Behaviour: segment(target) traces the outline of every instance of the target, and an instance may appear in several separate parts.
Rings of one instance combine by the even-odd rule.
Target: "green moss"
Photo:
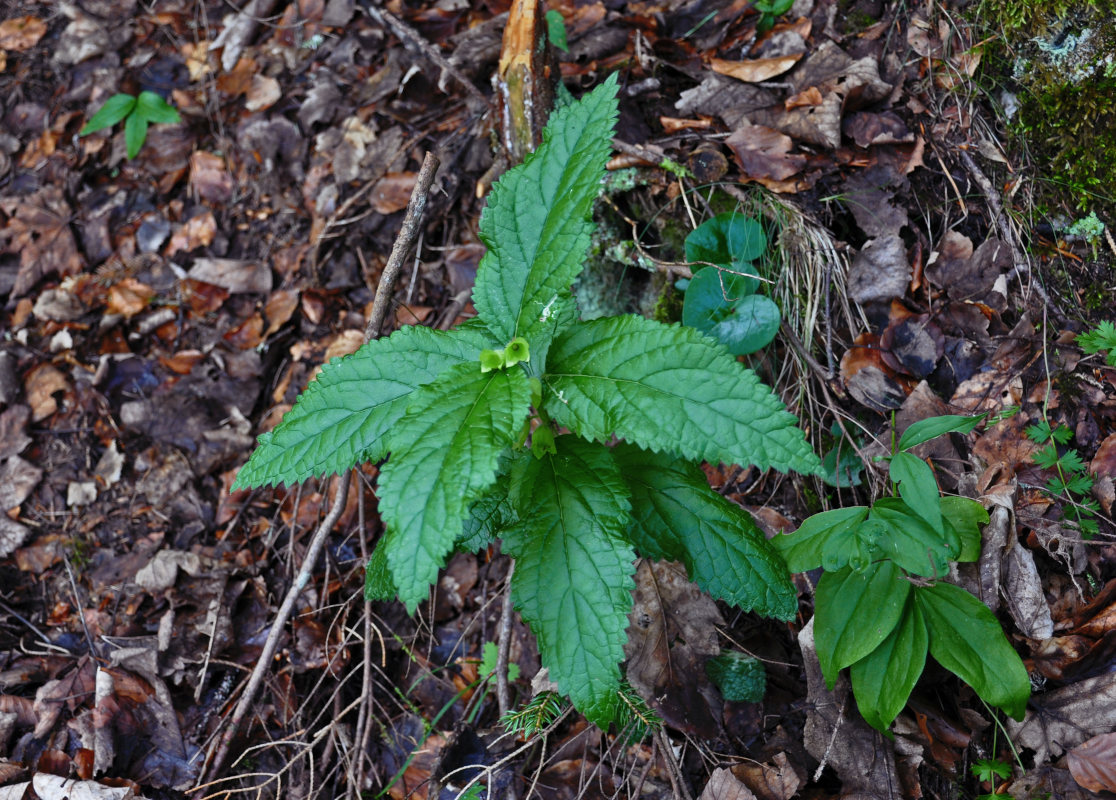
[[[1008,37],[1042,35],[1071,15],[1083,11],[1106,15],[1116,12],[1116,0],[982,0],[977,9],[977,18],[993,23]]]

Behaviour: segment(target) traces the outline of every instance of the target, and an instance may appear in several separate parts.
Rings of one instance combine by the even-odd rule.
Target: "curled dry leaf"
[[[1070,751],[1067,755],[1067,764],[1074,779],[1081,787],[1093,792],[1103,791],[1116,792],[1116,733],[1107,733],[1093,738]]]
[[[863,333],[842,357],[840,365],[840,374],[847,390],[857,401],[869,408],[884,413],[900,408],[909,393],[906,381],[887,365],[883,359],[878,337],[870,333]]]
[[[58,400],[54,397],[56,393],[70,393],[69,381],[62,372],[48,363],[34,368],[25,379],[25,388],[28,405],[32,408],[32,422],[39,422],[53,415],[58,409]]]
[[[729,76],[748,83],[760,83],[782,74],[795,65],[802,57],[804,53],[795,53],[786,55],[742,61],[732,61],[715,58],[711,59],[710,66],[717,73]]]

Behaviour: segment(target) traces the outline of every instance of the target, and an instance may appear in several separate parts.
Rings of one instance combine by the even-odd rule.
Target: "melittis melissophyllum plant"
[[[413,613],[453,550],[475,551],[500,540],[502,551],[516,560],[511,596],[537,638],[543,663],[555,683],[591,721],[606,727],[616,716],[636,557],[679,560],[700,588],[730,603],[781,619],[793,618],[798,603],[786,567],[747,514],[711,489],[697,463],[702,460],[813,473],[820,466],[794,419],[773,392],[719,344],[693,329],[626,315],[579,322],[570,287],[583,268],[593,231],[592,208],[601,186],[617,112],[615,76],[594,91],[553,113],[540,148],[495,184],[480,220],[480,237],[489,250],[479,265],[473,296],[478,317],[449,332],[409,326],[326,365],[273,432],[261,435],[258,448],[238,476],[235,487],[288,484],[386,459],[378,474],[379,513],[386,529],[366,569],[366,597],[399,597]]]

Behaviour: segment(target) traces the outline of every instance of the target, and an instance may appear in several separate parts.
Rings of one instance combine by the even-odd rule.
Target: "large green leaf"
[[[538,639],[541,658],[552,678],[587,718],[604,728],[616,717],[620,670],[632,597],[635,552],[623,536],[630,520],[628,491],[609,450],[569,435],[556,437],[557,454],[524,460],[512,476],[512,500],[521,521],[504,535],[503,548],[517,560],[511,588],[514,601]]]
[[[885,731],[905,705],[925,666],[928,644],[927,628],[920,608],[913,598],[909,598],[900,622],[880,645],[867,656],[851,665],[850,670],[851,683],[858,707],[864,719],[878,730]]]
[[[867,566],[868,560],[861,562],[862,558],[873,554],[874,541],[863,542],[862,530],[870,509],[862,506],[852,506],[815,514],[806,519],[794,533],[775,536],[770,542],[781,554],[791,572],[800,573],[823,566],[829,571],[834,571],[850,565],[857,569]]]
[[[482,331],[472,326],[447,333],[419,327],[406,327],[385,338],[372,341],[351,355],[329,361],[274,430],[259,437],[258,447],[240,471],[232,488],[296,483],[318,475],[339,473],[358,463],[383,459],[389,450],[387,435],[404,413],[413,390],[434,380],[446,368],[464,361],[476,361],[482,348],[491,344]]]
[[[755,280],[743,275],[714,268],[706,268],[695,274],[686,289],[682,313],[683,323],[704,333],[723,344],[734,355],[746,355],[757,351],[768,345],[779,332],[781,316],[778,306],[766,296],[749,293],[748,281]]]
[[[889,470],[890,479],[898,484],[899,494],[909,507],[930,524],[937,531],[942,531],[942,520],[939,488],[929,465],[919,457],[906,452],[898,452],[892,457]]]
[[[709,594],[745,609],[781,619],[791,620],[798,611],[797,595],[785,566],[749,514],[711,489],[701,469],[684,459],[652,453],[628,444],[620,444],[612,451],[632,494],[633,523],[629,537],[643,556],[682,561],[692,581]]]
[[[941,507],[943,518],[954,528],[961,540],[961,550],[956,560],[962,562],[976,561],[980,558],[982,546],[982,532],[980,526],[989,524],[989,514],[979,502],[966,498],[954,496],[941,497]]]
[[[966,433],[970,432],[984,420],[987,415],[983,414],[971,417],[956,415],[945,415],[924,419],[911,424],[901,436],[897,446],[898,451],[904,451],[944,434],[952,432]]]
[[[882,498],[873,505],[869,520],[885,525],[885,533],[877,540],[877,545],[884,556],[892,559],[907,572],[930,577],[940,577],[948,574],[950,561],[957,559],[961,552],[961,538],[952,526],[943,526],[941,531],[936,530],[925,519],[899,498]]]
[[[929,587],[918,587],[915,591],[915,598],[924,614],[930,635],[929,651],[937,661],[971,686],[983,700],[1004,710],[1015,719],[1023,720],[1031,688],[1027,671],[1021,659],[1008,641],[999,623],[988,608],[968,592],[952,584],[938,583]]]
[[[860,573],[849,569],[823,574],[816,587],[814,627],[816,648],[823,674],[828,686],[832,689],[840,670],[867,656],[884,641],[900,621],[911,585],[892,561],[880,561]]]
[[[554,339],[545,378],[544,406],[558,422],[585,437],[603,441],[614,434],[647,449],[672,452],[689,458],[810,473],[820,470],[820,462],[780,400],[753,372],[743,367],[721,346],[691,328],[663,324],[637,316],[618,316],[577,323]]]
[[[131,114],[136,104],[136,97],[128,94],[119,93],[109,98],[87,122],[78,134],[82,136],[113,126]]]
[[[506,173],[493,188],[481,218],[479,236],[489,250],[479,265],[473,299],[481,317],[505,343],[517,335],[527,338],[533,351],[536,347],[535,334],[553,323],[541,319],[545,309],[568,288],[583,268],[593,228],[591,208],[599,192],[617,113],[617,78],[615,74],[581,100],[554,113],[544,131],[542,144],[519,165]]]
[[[481,373],[479,363],[464,362],[446,369],[435,382],[416,389],[406,415],[395,425],[389,462],[381,469],[378,484],[380,514],[389,531],[383,546],[387,548],[388,562],[401,599],[411,612],[426,595],[455,540],[461,535],[469,504],[495,482],[500,453],[515,442],[530,408],[530,388],[524,370],[517,368]]]
[[[761,224],[756,220],[738,212],[724,212],[704,222],[686,236],[684,245],[687,260],[693,262],[707,262],[728,267],[736,271],[753,272],[754,268],[750,263],[761,256],[767,248],[766,235]],[[758,280],[751,278],[752,292],[758,285]]]

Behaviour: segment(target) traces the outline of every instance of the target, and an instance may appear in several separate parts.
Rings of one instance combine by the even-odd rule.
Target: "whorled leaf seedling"
[[[551,678],[587,718],[605,727],[620,714],[621,669],[636,555],[682,561],[698,586],[729,603],[787,620],[797,612],[796,596],[784,564],[746,513],[711,489],[696,461],[722,462],[813,473],[820,464],[780,399],[721,345],[692,329],[627,315],[579,322],[570,287],[583,268],[593,230],[592,209],[601,185],[617,113],[615,76],[584,98],[554,112],[539,149],[495,184],[480,222],[480,237],[489,250],[480,263],[473,295],[478,318],[449,332],[409,326],[326,365],[278,427],[260,437],[259,446],[237,476],[236,488],[293,482],[387,459],[378,476],[379,514],[386,528],[366,570],[366,597],[398,597],[414,611],[453,549],[477,550],[501,539],[503,551],[516,560],[511,597],[534,632]]]

